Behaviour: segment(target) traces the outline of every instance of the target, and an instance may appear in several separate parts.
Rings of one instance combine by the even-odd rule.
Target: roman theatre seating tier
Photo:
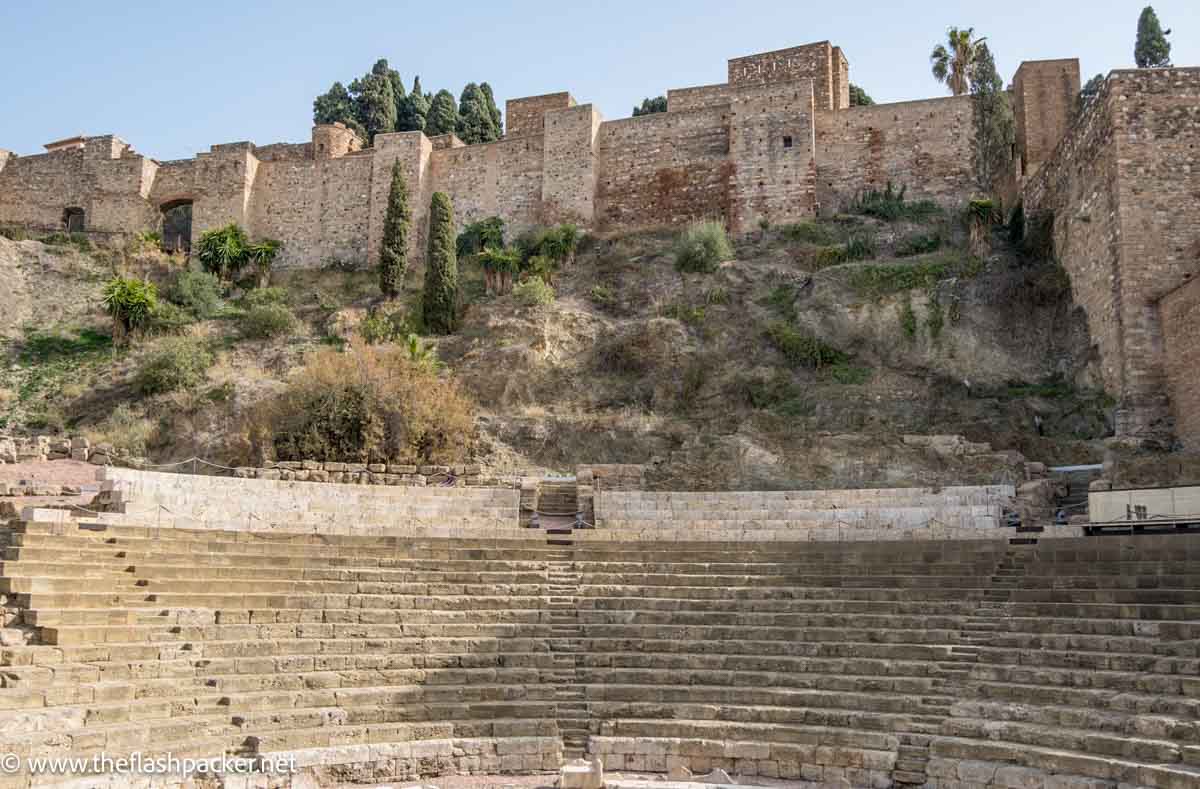
[[[653,540],[648,533],[609,527],[575,533],[572,545],[550,545],[533,529],[459,529],[456,538],[433,537],[406,523],[400,534],[297,533],[221,526],[219,513],[197,528],[136,526],[137,511],[76,521],[15,524],[0,569],[0,590],[36,642],[0,648],[0,750],[30,753],[296,754],[299,764],[385,781],[454,772],[534,772],[558,767],[568,724],[585,726],[585,746],[612,770],[666,771],[674,766],[867,787],[918,781],[937,789],[1029,787],[1195,787],[1200,770],[1197,703],[1200,698],[1200,538],[1189,535],[1048,539],[1031,546],[990,539],[817,542],[755,539],[760,531],[733,525],[698,539]],[[230,498],[276,489],[265,480],[227,490]],[[223,512],[246,513],[252,504],[232,501]],[[384,495],[395,489],[365,486],[361,490]]]
[[[0,749],[24,754],[163,753],[200,755],[290,753],[326,764],[345,761],[399,764],[400,778],[440,772],[534,772],[558,768],[562,745],[548,688],[539,676],[552,665],[543,605],[546,572],[536,544],[405,540],[59,524],[16,525],[3,564],[0,586],[43,642],[0,650]]]
[[[418,527],[433,530],[467,527],[475,529],[510,529],[518,523],[519,490],[509,487],[386,486],[264,480],[136,471],[107,466],[101,473],[104,509],[126,516],[113,521],[180,527],[347,534],[385,533],[390,529]]]
[[[688,492],[601,491],[595,495],[595,512],[598,526],[645,534],[650,539],[686,538],[685,533],[710,533],[719,540],[721,531],[736,529],[768,539],[799,532],[816,539],[891,539],[926,536],[945,538],[1001,536],[1003,506],[1011,502],[1015,492],[1010,485],[941,488],[851,489],[846,490],[696,493]]]
[[[849,780],[851,786],[887,785],[924,758],[930,786],[1115,786],[1194,787],[1200,783],[1200,537],[1182,536],[1046,540],[1032,547],[996,542],[809,544],[795,554],[779,546],[752,552],[734,545],[607,546],[591,543],[578,559],[580,621],[584,623],[579,675],[586,685],[593,730],[590,747],[613,769],[668,769],[675,764],[819,781]]]

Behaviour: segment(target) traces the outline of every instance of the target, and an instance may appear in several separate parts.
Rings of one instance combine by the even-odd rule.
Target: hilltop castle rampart
[[[729,60],[727,83],[669,91],[668,112],[612,121],[563,92],[508,101],[506,137],[495,142],[466,146],[452,134],[428,139],[421,131],[378,135],[371,148],[361,149],[356,136],[338,124],[317,126],[309,143],[256,146],[248,142],[217,145],[191,159],[163,163],[142,155],[115,136],[79,137],[51,144],[43,155],[0,155],[0,222],[50,229],[63,229],[68,208],[89,233],[129,233],[161,227],[163,210],[191,204],[191,236],[234,220],[254,234],[283,240],[281,267],[319,266],[331,260],[368,261],[377,253],[392,162],[401,159],[415,210],[414,252],[420,249],[428,197],[436,190],[450,194],[460,223],[498,214],[514,229],[567,219],[601,231],[680,223],[699,218],[722,218],[735,232],[754,228],[762,221],[779,224],[837,210],[861,190],[891,182],[907,184],[910,194],[955,203],[971,191],[969,155],[969,102],[965,97],[850,108],[848,62],[839,47],[818,43]]]
[[[496,142],[467,146],[452,134],[431,138],[420,132],[381,134],[365,150],[351,131],[337,124],[315,126],[310,143],[260,145],[244,142],[216,145],[192,159],[162,162],[141,155],[115,136],[75,137],[49,144],[45,154],[21,157],[0,150],[0,223],[116,234],[163,228],[165,213],[190,205],[190,223],[180,235],[184,243],[210,228],[237,221],[253,235],[282,240],[281,267],[314,267],[337,261],[367,263],[377,258],[393,162],[400,161],[414,213],[413,259],[420,262],[429,200],[435,190],[450,194],[459,224],[500,215],[512,230],[568,220],[599,232],[678,224],[701,218],[719,218],[735,233],[836,213],[865,189],[902,184],[910,196],[957,207],[978,190],[972,167],[972,103],[968,95],[853,108],[849,104],[849,66],[842,51],[827,41],[729,60],[726,83],[669,90],[667,112],[611,121],[565,92],[509,100],[506,136]],[[1017,143],[1005,208],[1021,196],[1029,226],[1045,225],[1054,255],[1070,274],[1075,299],[1086,310],[1106,388],[1119,399],[1117,434],[1200,444],[1200,403],[1189,387],[1200,330],[1200,294],[1192,278],[1200,269],[1200,153],[1200,69],[1114,71],[1098,98],[1079,114],[1079,64],[1073,58],[1022,62],[1011,88]]]

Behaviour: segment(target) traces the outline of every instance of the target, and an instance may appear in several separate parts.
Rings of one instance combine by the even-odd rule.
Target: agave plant
[[[562,224],[547,233],[541,245],[541,254],[559,263],[568,264],[573,260],[579,241],[580,235],[578,227],[572,224]]]
[[[157,290],[153,283],[138,279],[118,277],[109,280],[102,292],[102,302],[105,309],[114,321],[114,339],[119,343],[134,331],[145,326],[151,318],[157,305]]]
[[[265,239],[248,245],[245,249],[245,255],[247,260],[254,264],[257,277],[257,287],[263,288],[268,285],[272,265],[282,245],[280,241],[272,239]]]
[[[435,371],[440,370],[443,365],[437,358],[435,350],[426,345],[417,334],[409,333],[404,341],[409,360],[420,367]]]
[[[195,253],[205,270],[227,280],[233,280],[247,260],[247,252],[248,240],[243,230],[236,224],[230,224],[224,227],[204,232],[200,237]]]

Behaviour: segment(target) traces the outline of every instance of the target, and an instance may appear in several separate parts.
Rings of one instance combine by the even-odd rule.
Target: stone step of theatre
[[[576,481],[543,481],[537,485],[537,511],[543,515],[556,516],[569,516],[573,517],[578,510],[578,499]]]
[[[679,540],[672,527],[564,529],[557,535],[516,527],[474,523],[437,530],[406,516],[339,534],[312,526],[256,530],[239,521],[249,510],[286,527],[283,485],[351,486],[240,480],[217,510],[190,509],[190,520],[152,526],[131,492],[152,489],[163,507],[186,482],[121,475],[126,511],[81,520],[40,512],[10,527],[0,569],[0,591],[30,642],[0,647],[0,749],[26,754],[165,752],[294,756],[303,770],[379,782],[457,773],[532,773],[555,770],[565,757],[599,756],[608,769],[665,773],[675,767],[853,786],[1009,787],[1104,786],[1195,787],[1200,779],[1200,537],[1190,535],[1090,538],[1040,535],[1035,544],[1016,545],[984,528],[982,539],[932,539],[926,526],[883,541],[820,539],[745,527],[718,508],[745,503],[740,495],[720,494],[706,519],[726,523]],[[949,505],[929,491],[847,492],[842,504],[888,499],[888,506],[979,507],[1005,490],[948,491]],[[837,493],[764,497],[826,507]],[[358,501],[377,489],[391,500],[399,489],[362,487]],[[707,494],[669,494],[672,506]],[[259,484],[271,493],[249,503]]]

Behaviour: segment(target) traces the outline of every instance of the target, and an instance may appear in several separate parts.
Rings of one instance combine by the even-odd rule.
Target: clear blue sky
[[[408,84],[419,73],[426,90],[449,87],[456,95],[467,81],[490,81],[502,107],[504,99],[568,89],[580,103],[593,102],[606,118],[626,117],[641,99],[673,87],[724,82],[727,58],[827,39],[845,49],[853,80],[880,102],[944,95],[929,75],[928,53],[949,25],[972,26],[988,37],[1006,81],[1022,59],[1080,57],[1084,79],[1097,72],[1132,66],[1136,20],[1145,0],[1008,0],[965,10],[946,3],[862,2],[732,2],[728,0],[556,2],[312,2],[308,0],[196,0],[192,2],[39,2],[15,0],[0,5],[0,146],[21,154],[40,153],[42,143],[74,134],[116,133],[144,154],[161,159],[186,158],[214,143],[247,140],[260,144],[309,139],[312,99],[336,79],[347,83],[385,56]],[[1200,1],[1161,0],[1154,5],[1165,27],[1172,28],[1173,60],[1177,65],[1200,65]]]

